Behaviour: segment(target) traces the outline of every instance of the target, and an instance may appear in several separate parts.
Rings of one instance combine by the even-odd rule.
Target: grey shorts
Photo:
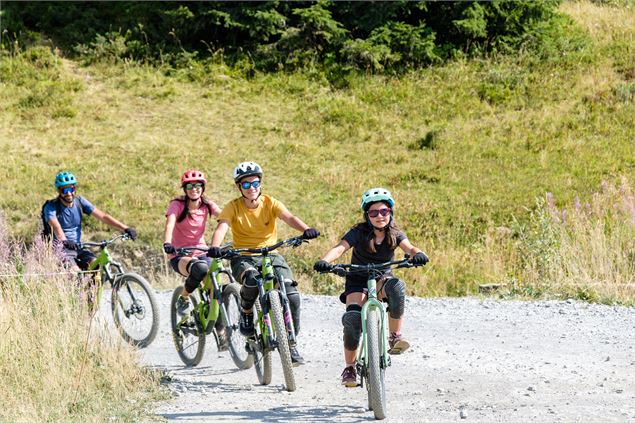
[[[231,259],[231,269],[234,276],[241,284],[242,282],[243,273],[250,269],[254,269],[260,274],[263,257],[259,256],[244,256],[240,255]],[[270,254],[269,256],[277,276],[288,283],[290,282],[292,286],[297,286],[297,282],[293,279],[293,275],[286,261],[281,255],[275,254]]]

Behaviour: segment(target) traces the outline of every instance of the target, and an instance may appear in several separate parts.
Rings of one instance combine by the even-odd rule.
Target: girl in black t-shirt
[[[349,249],[353,248],[351,263],[361,265],[383,263],[394,259],[394,250],[398,247],[411,256],[414,264],[426,264],[429,258],[418,248],[413,246],[404,233],[396,227],[393,217],[394,200],[390,192],[382,188],[374,188],[367,191],[362,195],[361,208],[364,213],[365,221],[356,225],[345,234],[337,245],[332,248],[313,267],[318,272],[326,272],[332,267],[330,263],[338,258]],[[342,374],[342,384],[348,387],[357,387],[357,377],[355,365],[357,350],[361,336],[361,309],[367,298],[367,279],[365,275],[356,276],[348,275],[346,280],[344,293],[339,298],[346,303],[346,311],[342,318],[344,329],[344,354],[346,366]],[[405,300],[405,283],[397,278],[388,270],[378,281],[378,299],[386,298],[389,304],[389,354],[399,354],[405,351],[410,345],[401,334]]]

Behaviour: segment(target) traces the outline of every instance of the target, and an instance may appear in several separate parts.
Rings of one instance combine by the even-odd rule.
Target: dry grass
[[[82,299],[73,275],[55,275],[60,271],[56,255],[42,243],[35,243],[29,250],[22,252],[8,239],[4,219],[0,219],[0,227],[4,235],[0,240],[0,249],[9,260],[3,261],[0,279],[0,395],[2,402],[0,421],[17,422],[69,421],[76,422],[133,421],[143,414],[147,401],[161,399],[156,376],[138,366],[138,354],[120,339],[111,337],[104,325],[91,317],[88,307]],[[6,276],[13,273],[23,274],[15,277]],[[49,276],[28,276],[44,274]]]

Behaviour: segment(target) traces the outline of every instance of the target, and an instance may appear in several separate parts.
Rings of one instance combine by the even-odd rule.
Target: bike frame
[[[269,295],[275,289],[275,283],[278,282],[278,290],[281,295],[284,312],[284,319],[289,338],[290,345],[296,345],[295,331],[285,287],[283,282],[277,278],[274,270],[272,261],[269,256],[269,252],[266,251],[262,253],[263,259],[261,267],[261,273],[257,281],[259,292],[259,299],[262,309],[259,314],[258,318],[264,338],[265,348],[274,349],[277,344],[277,340],[270,314],[270,308]]]
[[[404,260],[392,261],[384,263],[364,265],[344,264],[337,264],[330,272],[342,276],[362,271],[368,272],[367,287],[368,291],[367,298],[362,307],[361,313],[362,323],[362,339],[358,348],[356,361],[357,365],[364,377],[362,377],[362,385],[369,365],[368,356],[367,316],[372,309],[376,309],[379,313],[380,358],[380,367],[385,370],[391,363],[391,359],[388,353],[388,333],[387,314],[385,305],[378,299],[377,286],[377,277],[382,271],[394,266],[398,268],[407,268],[415,266],[405,258]]]
[[[224,267],[222,259],[216,258],[212,260],[207,274],[197,288],[199,292],[201,300],[197,305],[195,311],[197,319],[205,333],[209,333],[214,326],[220,315],[225,325],[229,324],[227,317],[227,311],[222,301],[221,278],[222,273],[228,275],[230,282],[234,282],[233,276],[229,270]],[[177,252],[184,255],[196,250],[201,251],[207,251],[207,248],[193,247],[178,248]]]
[[[261,264],[260,275],[256,278],[258,286],[259,294],[258,300],[262,306],[262,311],[258,313],[258,322],[264,339],[262,339],[264,350],[272,350],[276,348],[277,344],[277,340],[270,313],[270,305],[269,296],[272,291],[277,289],[281,298],[286,328],[288,335],[289,344],[292,346],[296,345],[295,329],[291,313],[285,285],[276,273],[270,256],[270,252],[284,245],[298,246],[307,241],[300,237],[294,237],[279,242],[271,246],[262,248],[251,248],[231,249],[227,250],[228,257],[234,256],[244,252],[261,255],[263,259]],[[278,281],[278,288],[274,287]]]
[[[227,317],[227,312],[223,303],[221,288],[222,284],[220,274],[224,273],[228,275],[230,279],[230,283],[233,282],[233,277],[229,271],[225,269],[223,264],[222,259],[213,259],[209,269],[208,273],[198,288],[201,298],[201,302],[199,302],[197,311],[199,321],[204,331],[207,332],[209,327],[213,327],[220,315],[225,325],[229,324]]]
[[[114,287],[116,279],[124,273],[124,269],[122,264],[112,258],[108,249],[108,245],[119,239],[127,238],[127,235],[118,235],[109,240],[98,243],[81,243],[80,247],[99,247],[100,249],[94,261],[89,264],[88,271],[95,272],[96,279],[99,277],[96,281],[98,285],[97,290],[97,298],[100,299],[103,291],[103,281],[105,280],[109,282],[112,288]]]

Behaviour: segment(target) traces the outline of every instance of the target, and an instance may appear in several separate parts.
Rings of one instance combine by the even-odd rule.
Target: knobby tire
[[[386,403],[384,379],[384,369],[381,365],[381,336],[379,315],[379,311],[375,309],[369,309],[367,316],[366,328],[367,330],[368,364],[368,376],[369,406],[372,410],[376,419],[381,420],[386,417]]]
[[[195,366],[199,364],[203,358],[206,341],[206,335],[192,314],[189,320],[189,328],[179,328],[177,311],[176,306],[177,301],[182,291],[182,286],[174,289],[170,305],[170,315],[172,332],[174,344],[178,354],[183,363],[188,366]],[[192,303],[194,311],[192,313],[196,312],[198,301],[194,294],[190,294],[189,297]]]
[[[270,296],[271,312],[273,320],[273,324],[276,335],[277,343],[277,347],[280,357],[287,391],[292,392],[296,390],[296,385],[293,370],[290,352],[290,348],[288,338],[288,334],[284,319],[283,310],[281,303],[280,293],[275,290],[270,292]]]
[[[254,356],[247,351],[246,346],[246,338],[241,334],[239,329],[240,307],[241,298],[240,297],[240,285],[236,283],[230,283],[223,288],[223,301],[227,314],[228,324],[226,328],[226,334],[228,341],[228,346],[231,357],[235,365],[240,369],[247,369],[253,366],[254,362]]]
[[[260,385],[267,385],[271,383],[272,377],[272,357],[271,350],[264,347],[264,335],[261,331],[260,325],[256,317],[262,312],[262,307],[258,298],[254,304],[254,317],[255,321],[254,324],[256,332],[256,338],[257,342],[260,342],[263,349],[259,351],[253,348],[252,353],[254,357],[254,365]]]
[[[159,326],[159,313],[156,299],[150,284],[141,276],[135,273],[125,273],[118,279],[113,287],[111,298],[111,308],[114,322],[123,338],[131,344],[141,348],[149,345],[155,339]],[[130,293],[134,293],[134,300]]]

